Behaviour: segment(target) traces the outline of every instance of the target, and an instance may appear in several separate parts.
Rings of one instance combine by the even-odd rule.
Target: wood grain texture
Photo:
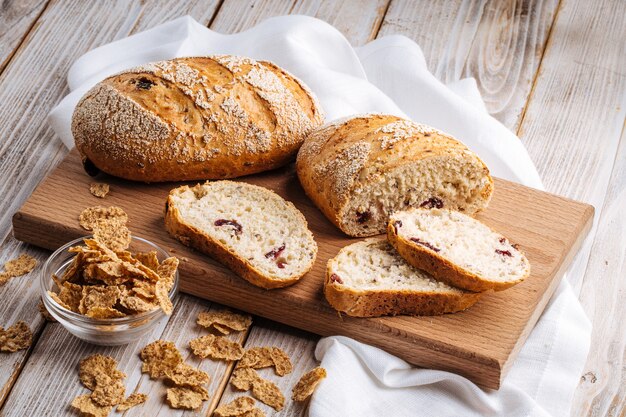
[[[208,359],[201,359],[195,356],[189,348],[189,340],[208,334],[207,330],[197,325],[195,320],[201,311],[218,311],[224,308],[220,306],[214,306],[207,302],[191,296],[183,295],[181,299],[177,304],[175,313],[160,337],[161,339],[173,341],[182,353],[185,362],[209,374],[211,379],[207,387],[210,396],[209,400],[203,403],[202,407],[194,411],[176,410],[171,409],[164,401],[164,395],[166,387],[162,382],[152,380],[144,373],[136,385],[135,391],[148,394],[149,399],[143,407],[137,407],[127,412],[125,416],[131,417],[152,416],[150,417],[167,416],[211,415],[219,400],[235,363],[228,361],[215,361]],[[248,332],[238,332],[227,336],[229,339],[243,344]]]
[[[21,320],[27,323],[34,335],[34,346],[45,324],[43,319],[40,315],[37,307],[40,297],[39,274],[43,263],[50,252],[23,244],[10,236],[4,240],[0,254],[0,265],[11,259],[17,258],[20,254],[25,253],[35,257],[39,263],[35,269],[26,275],[13,278],[0,288],[0,315],[0,326],[6,328]],[[30,350],[24,350],[12,354],[0,353],[0,409],[6,399],[25,362],[30,354]]]
[[[211,29],[227,33],[238,32],[249,28],[270,17],[288,14],[301,14],[316,17],[325,21],[336,27],[353,44],[360,45],[374,38],[379,28],[387,6],[390,0],[353,0],[332,2],[317,0],[280,1],[266,0],[232,0],[224,2],[211,26]]]
[[[0,74],[7,65],[17,48],[29,32],[46,6],[49,0],[7,0],[2,2],[0,13]]]
[[[43,262],[50,252],[27,246],[8,236],[11,216],[45,174],[68,153],[45,122],[47,114],[67,92],[65,77],[72,62],[81,54],[93,48],[128,35],[132,31],[142,30],[180,14],[190,13],[200,21],[209,22],[217,7],[217,1],[184,1],[177,4],[163,0],[145,3],[121,1],[110,2],[59,1],[53,0],[48,5],[30,32],[0,76],[0,134],[3,138],[0,148],[0,187],[3,197],[0,203],[0,237],[3,241],[0,254],[1,259],[8,259],[22,251],[27,251]],[[16,320],[25,320],[38,337],[44,326],[37,309],[39,290],[37,282],[20,276],[0,288],[1,300],[11,300],[0,304],[0,325],[12,324]],[[4,402],[29,355],[29,351],[0,356],[0,408]],[[34,6],[35,2],[8,2],[9,12],[17,7],[25,13],[21,23],[15,21],[14,31],[25,24],[27,6]],[[3,37],[0,46],[9,45],[10,38]],[[2,12],[0,18],[8,22],[10,17]]]
[[[196,295],[322,335],[343,334],[380,347],[414,364],[457,372],[484,386],[496,388],[559,281],[555,278],[566,267],[590,226],[593,209],[589,206],[564,199],[501,180],[496,180],[494,196],[487,210],[478,217],[520,245],[531,262],[533,272],[528,280],[506,291],[485,296],[472,308],[463,312],[439,317],[358,319],[345,317],[341,320],[323,298],[322,286],[327,260],[336,255],[340,248],[355,241],[341,234],[321,213],[304,194],[291,165],[284,169],[246,177],[245,181],[270,188],[296,205],[304,214],[319,246],[317,261],[311,271],[295,285],[282,290],[268,291],[252,286],[206,256],[193,251],[167,235],[163,227],[163,203],[174,184],[146,184],[130,182],[106,176],[100,177],[112,186],[111,196],[107,197],[106,204],[121,206],[130,215],[133,232],[189,259],[181,265],[181,290]],[[17,238],[51,250],[85,233],[75,221],[83,208],[104,203],[88,193],[88,184],[93,180],[85,174],[77,152],[73,151],[37,189],[14,217],[14,233]],[[516,223],[509,222],[514,212]],[[288,315],[283,309],[289,305]]]
[[[618,416],[620,411],[626,410],[626,379],[625,364],[626,340],[626,304],[623,299],[626,291],[626,224],[623,218],[626,201],[626,135],[623,134],[621,140],[607,195],[605,199],[580,294],[581,302],[593,325],[592,342],[594,346],[590,352],[572,409],[576,416],[592,415],[597,416]]]
[[[276,376],[272,368],[258,369],[259,374],[264,378],[270,380],[278,386],[285,397],[285,408],[278,412],[257,400],[257,406],[263,410],[268,416],[279,417],[290,417],[300,415],[306,415],[307,403],[298,403],[291,400],[292,389],[303,374],[318,365],[314,355],[315,347],[317,343],[318,336],[292,328],[288,328],[263,319],[258,319],[251,330],[245,345],[246,349],[257,346],[275,346],[284,350],[290,356],[294,371],[284,377]],[[229,383],[225,388],[219,405],[228,403],[240,396],[244,395],[251,396],[250,392],[237,391]]]
[[[80,382],[78,376],[78,365],[81,359],[96,353],[112,356],[119,362],[119,369],[128,375],[125,381],[127,395],[134,392],[148,393],[149,399],[145,404],[127,411],[126,416],[181,416],[198,414],[171,409],[164,401],[166,387],[162,381],[150,379],[146,374],[142,374],[139,353],[143,347],[154,340],[161,339],[173,341],[182,353],[186,362],[206,372],[212,377],[207,388],[213,401],[206,401],[198,412],[209,416],[219,397],[231,364],[220,361],[200,360],[194,357],[187,347],[190,339],[207,333],[196,325],[195,320],[199,312],[209,309],[210,304],[192,297],[181,295],[175,304],[175,310],[169,321],[161,320],[149,334],[126,346],[110,347],[97,346],[81,341],[70,334],[58,323],[48,324],[42,334],[2,411],[2,416],[77,416],[69,405],[76,396],[89,392]],[[234,340],[244,341],[245,333],[239,333],[228,336]]]
[[[586,311],[592,320],[594,327],[588,363],[574,400],[573,414],[598,416],[623,414],[623,393],[624,369],[617,363],[624,363],[624,334],[622,324],[626,316],[623,309],[623,270],[612,264],[623,262],[624,241],[616,238],[607,239],[606,233],[617,227],[613,205],[620,203],[618,196],[624,194],[624,183],[610,178],[622,171],[624,153],[617,151],[623,132],[626,109],[626,56],[623,52],[623,41],[626,37],[626,3],[619,1],[596,2],[592,5],[577,1],[565,1],[560,8],[519,133],[537,166],[548,190],[587,202],[602,210],[585,245],[572,265],[568,278],[580,295]]]
[[[207,23],[216,7],[216,2],[194,1],[177,4],[163,0],[144,3],[123,1],[105,2],[64,1],[52,0],[39,20],[0,77],[0,120],[4,121],[0,126],[0,136],[7,139],[0,144],[0,176],[5,180],[0,183],[0,192],[4,197],[0,203],[0,238],[5,238],[10,226],[10,217],[39,181],[60,161],[67,151],[46,123],[47,114],[67,92],[65,77],[71,64],[77,57],[93,48],[126,36],[133,31],[143,30],[156,24],[161,19],[168,19],[189,12]]]
[[[378,36],[400,33],[413,39],[422,47],[430,70],[444,83],[451,83],[467,77],[475,78],[482,96],[491,115],[513,130],[517,129],[541,59],[559,0],[521,0],[515,1],[483,0],[479,1],[461,0],[417,1],[407,0],[394,0],[390,6]]]

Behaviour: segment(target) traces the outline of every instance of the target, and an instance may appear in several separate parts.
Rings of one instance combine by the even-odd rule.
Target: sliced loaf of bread
[[[432,276],[409,265],[393,248],[385,239],[371,238],[344,247],[337,256],[328,262],[324,289],[325,297],[333,308],[350,316],[361,317],[369,317],[404,314],[411,315],[433,315],[456,312],[467,309],[478,301],[480,294],[457,289],[436,280]]]
[[[459,288],[472,291],[503,290],[523,281],[530,274],[530,265],[528,260],[515,244],[511,244],[508,239],[472,217],[456,211],[435,209],[411,209],[394,213],[390,218],[388,226],[388,240],[408,263],[431,274],[437,279]]]
[[[306,193],[331,222],[348,235],[358,237],[372,236],[385,233],[390,213],[412,207],[447,208],[473,214],[487,207],[493,191],[493,182],[487,167],[479,157],[452,137],[436,129],[391,115],[371,114],[343,119],[314,130],[306,139],[299,151],[296,164],[298,177]]]
[[[215,181],[190,187],[182,186],[171,191],[166,204],[165,222],[168,232],[183,243],[211,256],[254,285],[267,289],[283,287],[293,284],[312,268],[317,252],[317,245],[302,213],[291,203],[265,188],[240,182],[226,181]]]

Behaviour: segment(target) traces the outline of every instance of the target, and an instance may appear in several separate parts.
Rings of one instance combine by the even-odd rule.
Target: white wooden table
[[[623,416],[626,412],[625,344],[626,340],[626,224],[623,213],[626,208],[626,139],[624,135],[626,104],[626,2],[619,0],[539,0],[515,1],[425,0],[299,1],[203,0],[86,1],[82,0],[5,0],[0,8],[0,235],[2,239],[1,262],[27,251],[42,262],[50,253],[20,243],[11,237],[11,216],[43,178],[60,162],[67,152],[45,122],[48,111],[68,92],[65,79],[69,66],[81,53],[187,13],[216,31],[234,32],[249,28],[267,17],[286,14],[308,14],[333,23],[356,46],[383,35],[404,34],[422,46],[430,69],[445,83],[469,76],[476,78],[490,113],[518,134],[528,149],[549,191],[593,204],[596,208],[596,224],[568,275],[593,325],[592,348],[573,403],[572,416]],[[211,398],[199,412],[191,413],[176,412],[163,405],[161,387],[148,381],[139,371],[138,349],[158,337],[176,341],[181,347],[198,332],[194,322],[197,311],[218,307],[190,296],[180,296],[175,313],[168,324],[130,346],[111,348],[94,347],[76,340],[58,324],[46,323],[38,313],[39,289],[35,274],[14,279],[0,289],[0,325],[7,326],[20,319],[28,322],[36,336],[31,350],[0,355],[0,416],[48,416],[75,415],[68,406],[72,398],[84,391],[77,379],[77,362],[94,351],[115,356],[128,376],[127,389],[149,393],[151,398],[147,405],[131,410],[125,415],[210,415],[216,404],[233,399],[228,382],[232,366],[209,361],[195,362],[212,375]],[[290,376],[280,379],[281,388],[287,393],[301,372],[313,366],[316,336],[258,319],[248,335],[240,336],[247,346],[272,344],[283,347],[293,357],[296,369]],[[305,415],[304,408],[289,406],[275,416]]]

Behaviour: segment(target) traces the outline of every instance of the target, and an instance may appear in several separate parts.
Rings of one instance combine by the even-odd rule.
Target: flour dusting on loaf
[[[124,71],[104,80],[89,91],[78,104],[73,115],[72,130],[77,147],[85,162],[107,173],[129,179],[151,182],[158,181],[231,178],[276,168],[293,160],[306,135],[323,123],[323,115],[317,99],[301,81],[272,63],[234,56],[217,56],[181,58],[152,63]]]
[[[250,184],[230,181],[217,181],[192,187],[182,186],[171,191],[166,204],[165,222],[168,232],[183,243],[210,255],[253,284],[265,288],[277,288],[293,284],[312,268],[317,252],[317,245],[302,213],[292,204],[268,189]]]
[[[296,164],[298,176],[306,193],[330,220],[345,233],[352,236],[369,236],[384,233],[389,217],[394,211],[411,207],[427,207],[448,208],[472,214],[484,209],[490,200],[493,188],[493,181],[485,164],[462,144],[451,137],[433,128],[391,115],[373,114],[352,117],[320,127],[309,135],[299,151]]]

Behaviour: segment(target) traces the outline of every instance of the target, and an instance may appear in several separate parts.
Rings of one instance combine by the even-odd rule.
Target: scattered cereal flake
[[[0,325],[0,352],[14,352],[28,348],[32,342],[32,332],[26,323],[22,321],[19,321],[5,330]]]
[[[165,370],[165,378],[167,379],[177,386],[199,386],[208,383],[210,378],[208,374],[189,365],[184,363],[180,363],[174,368],[169,368]]]
[[[131,234],[125,223],[118,220],[96,219],[96,223],[93,229],[93,233],[94,239],[109,248],[115,251],[123,251],[129,247],[132,239]]]
[[[251,389],[253,384],[257,378],[261,378],[260,377],[257,372],[250,368],[239,368],[234,371],[231,377],[230,382],[236,389],[245,391]]]
[[[259,379],[253,383],[252,390],[252,395],[260,401],[274,408],[275,410],[280,411],[284,406],[285,398],[277,385],[272,382],[259,377]]]
[[[160,264],[157,255],[157,251],[151,251],[149,252],[139,252],[134,255],[135,259],[136,259],[144,265],[154,271],[157,272]]]
[[[109,307],[94,307],[89,309],[85,315],[85,316],[96,319],[108,319],[125,317],[126,314],[116,309]]]
[[[241,368],[234,371],[230,381],[235,388],[241,390],[252,390],[252,394],[255,398],[279,411],[284,407],[285,398],[279,388],[272,382],[264,379],[254,370],[250,368]]]
[[[117,302],[121,294],[120,288],[116,286],[82,286],[82,298],[79,305],[79,312],[82,314],[86,314],[91,310],[95,308],[112,308]]]
[[[40,301],[38,305],[38,309],[40,313],[45,320],[49,322],[56,322],[56,320],[49,312],[42,301]]]
[[[226,310],[215,312],[208,311],[200,313],[197,319],[197,324],[206,328],[215,328],[219,331],[226,334],[230,333],[230,331],[244,331],[251,325],[252,319],[250,315],[239,314]]]
[[[216,323],[215,322],[211,328],[212,329],[219,333],[223,335],[227,335],[231,333],[232,331],[229,327]]]
[[[148,397],[146,394],[140,393],[133,393],[123,401],[117,406],[116,411],[119,412],[125,411],[131,408],[144,403]]]
[[[123,381],[121,378],[115,379],[110,378],[108,375],[102,374],[96,376],[96,386],[91,395],[91,399],[100,406],[114,406],[120,403],[124,399],[125,393],[125,389]]]
[[[293,368],[292,364],[289,357],[286,352],[279,348],[274,347],[271,353],[271,357],[274,364],[275,369],[275,373],[280,376],[286,375],[292,372]]]
[[[127,376],[117,368],[117,361],[111,357],[98,354],[94,354],[80,361],[79,368],[79,377],[84,386],[93,391],[97,385],[97,377],[103,375],[107,376],[112,380],[121,380]]]
[[[259,408],[255,408],[241,415],[241,417],[266,417],[265,413],[261,410]]]
[[[102,206],[95,206],[84,209],[79,216],[79,224],[85,229],[90,231],[93,230],[97,223],[97,219],[114,220],[120,221],[123,225],[127,223],[128,217],[124,210],[119,207],[113,206],[107,208]]]
[[[0,272],[0,286],[4,285],[7,282],[12,278],[14,277],[6,272]]]
[[[96,403],[90,396],[90,394],[85,394],[77,397],[72,401],[71,406],[77,409],[81,412],[83,416],[92,417],[107,417],[112,410],[112,406],[102,406]]]
[[[192,387],[175,387],[167,389],[167,393],[166,398],[168,403],[172,408],[179,409],[194,409],[198,408],[202,405],[202,401],[208,400],[209,397],[208,392],[205,388],[198,386],[194,386]]]
[[[91,183],[90,186],[90,193],[95,196],[99,198],[103,198],[109,193],[110,189],[109,185],[105,183]]]
[[[305,400],[312,395],[317,386],[327,375],[326,370],[320,367],[317,367],[303,375],[294,387],[292,391],[292,400],[300,402]]]
[[[181,354],[173,342],[161,340],[156,341],[151,343],[142,349],[140,355],[143,362],[142,371],[149,374],[151,378],[155,379],[164,376],[166,370],[174,368],[184,361]]]
[[[173,311],[173,305],[169,296],[169,292],[167,288],[167,282],[160,280],[156,283],[155,292],[156,298],[161,308],[167,315],[171,315]]]
[[[27,274],[34,269],[37,264],[37,260],[31,256],[26,254],[21,254],[18,258],[11,260],[7,261],[4,265],[5,272],[12,277],[16,277]]]
[[[252,347],[245,352],[242,358],[237,364],[237,368],[250,368],[257,369],[274,366],[276,375],[282,376],[291,373],[293,368],[289,356],[281,349],[277,347]]]
[[[240,343],[229,340],[227,338],[210,334],[191,340],[189,344],[194,354],[202,358],[206,358],[228,360],[237,360],[241,359],[244,353],[243,349]]]
[[[214,415],[217,417],[236,417],[241,416],[248,412],[254,410],[256,402],[253,398],[245,396],[241,396],[227,404],[222,405],[214,410]]]

